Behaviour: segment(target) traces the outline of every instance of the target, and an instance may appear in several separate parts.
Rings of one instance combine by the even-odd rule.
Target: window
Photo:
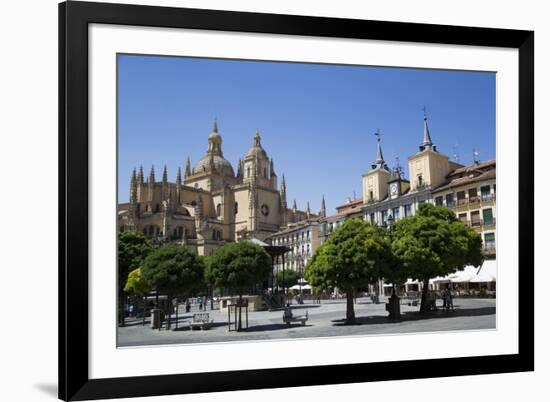
[[[468,195],[470,202],[474,202],[479,201],[478,197],[478,193],[477,188],[472,188],[468,190]]]
[[[236,201],[234,205],[235,213],[236,215],[238,212],[238,204]]]
[[[381,224],[385,226],[386,224],[387,226],[388,211],[386,210],[382,211],[381,212]]]
[[[483,201],[488,200],[491,198],[490,190],[490,186],[483,186],[480,188],[481,192],[481,198]]]
[[[404,215],[405,217],[413,215],[412,214],[412,204],[407,204],[405,205],[404,206]]]
[[[373,201],[373,191],[371,190],[370,189],[369,194],[368,201]]]
[[[485,249],[494,249],[495,247],[495,234],[493,233],[486,233],[484,236]]]
[[[485,225],[490,225],[494,224],[493,213],[492,209],[490,208],[483,210],[483,221]]]
[[[217,204],[216,208],[216,212],[218,217],[221,216],[221,204]]]
[[[446,206],[449,207],[453,207],[454,205],[454,198],[453,193],[449,193],[445,195]]]
[[[435,199],[435,205],[442,206],[443,204],[443,196],[437,196]]]
[[[267,178],[267,168],[264,168],[264,177]]]
[[[471,214],[471,222],[472,226],[480,226],[481,223],[480,218],[480,212],[478,211],[472,211]]]
[[[461,222],[466,225],[468,224],[467,215],[466,213],[460,213],[458,217]]]
[[[418,175],[417,179],[418,187],[422,187],[424,183],[423,184],[423,179],[422,175]]]
[[[250,177],[250,167],[247,167],[247,177]]]
[[[459,205],[463,205],[466,201],[465,191],[460,191],[458,192],[457,193],[457,204]]]
[[[400,219],[399,218],[400,213],[400,209],[399,207],[395,207],[392,209],[392,213],[394,220]]]

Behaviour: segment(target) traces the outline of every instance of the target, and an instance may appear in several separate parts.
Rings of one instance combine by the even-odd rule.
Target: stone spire
[[[164,166],[162,180],[163,184],[165,184],[169,181],[168,180],[167,165],[165,164]]]
[[[372,169],[380,168],[384,168],[387,169],[387,167],[383,158],[380,136],[381,136],[380,129],[377,129],[377,130],[374,135],[377,137],[377,154],[376,159],[372,165]]]
[[[295,213],[297,210],[297,203],[295,198],[293,201],[293,206],[292,208]]]
[[[424,106],[424,118],[423,137],[423,141],[421,145],[419,147],[420,151],[425,151],[430,150],[436,152],[436,148],[434,144],[432,143],[427,120],[426,109]]]
[[[287,206],[286,193],[286,183],[284,174],[283,173],[282,178],[280,190],[281,205],[283,209],[283,211],[286,211]]]
[[[176,180],[176,188],[175,190],[176,192],[175,196],[176,200],[176,205],[179,205],[180,201],[181,188],[182,184],[182,178],[181,169],[179,166],[178,168]]]
[[[190,176],[191,174],[191,168],[190,159],[188,156],[186,163],[184,177],[186,178]]]
[[[182,182],[182,178],[181,169],[179,166],[178,168],[176,180],[176,184],[179,186],[181,186]]]
[[[308,217],[310,216],[311,212],[309,201],[308,200],[307,205],[306,213]]]
[[[149,183],[150,185],[154,185],[155,181],[155,178],[154,165],[152,165],[149,176]]]
[[[141,165],[140,164],[139,171],[137,178],[137,182],[139,185],[143,185],[144,183],[144,179],[143,166]]]
[[[243,164],[242,159],[240,159],[238,160],[237,171],[237,177],[239,178],[243,178]]]
[[[320,216],[322,217],[326,217],[326,212],[325,199],[323,194],[322,198],[321,207],[319,213]]]
[[[133,204],[137,203],[137,185],[136,170],[134,167],[132,174],[130,182],[130,203]]]

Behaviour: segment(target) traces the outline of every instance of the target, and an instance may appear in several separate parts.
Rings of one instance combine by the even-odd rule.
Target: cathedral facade
[[[208,147],[205,155],[192,167],[188,157],[183,175],[179,167],[175,182],[169,181],[166,165],[163,171],[161,180],[157,182],[153,166],[146,179],[141,166],[133,171],[131,178],[129,203],[118,204],[118,231],[136,230],[144,233],[147,237],[158,241],[182,244],[194,249],[200,255],[208,255],[226,242],[254,238],[262,240],[292,223],[316,216],[308,211],[297,210],[295,201],[292,208],[287,207],[287,192],[284,174],[279,187],[273,161],[262,147],[260,133],[256,132],[252,145],[238,162],[236,172],[230,162],[223,157],[221,137],[216,123],[208,138]]]

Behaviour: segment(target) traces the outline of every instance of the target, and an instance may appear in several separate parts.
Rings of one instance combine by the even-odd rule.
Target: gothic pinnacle
[[[191,175],[190,159],[188,156],[186,163],[185,171],[184,176],[187,177]]]

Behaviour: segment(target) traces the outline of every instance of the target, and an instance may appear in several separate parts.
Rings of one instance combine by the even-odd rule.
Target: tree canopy
[[[124,303],[124,296],[123,292],[129,273],[138,268],[144,259],[152,250],[151,244],[142,233],[134,231],[118,232],[118,277],[119,309],[119,321],[121,325],[124,325],[124,319],[125,317],[123,309]]]
[[[189,293],[203,288],[204,272],[204,265],[202,259],[200,258],[184,246],[174,245],[165,245],[154,250],[144,261],[142,265],[141,272],[144,279],[154,288],[162,293],[173,295],[181,293]]]
[[[456,218],[454,212],[444,207],[427,204],[421,204],[415,216],[407,217],[396,222],[391,228],[392,246],[394,254],[398,260],[404,274],[408,277],[424,282],[421,311],[426,311],[426,297],[430,278],[448,275],[462,269],[467,265],[480,266],[483,261],[481,236],[472,229],[466,226]]]
[[[137,269],[145,258],[152,250],[151,244],[142,233],[134,231],[127,231],[125,232],[120,232],[118,236],[118,262],[119,284],[121,289],[125,286],[127,277],[131,271]]]
[[[223,288],[229,288],[241,295],[247,290],[256,284],[263,281],[268,277],[270,270],[270,257],[263,248],[250,242],[244,241],[225,244],[220,248],[210,257],[207,266],[206,278],[213,286]]]
[[[143,279],[159,292],[167,295],[168,299],[167,307],[169,308],[172,298],[177,295],[187,295],[199,290],[202,290],[204,286],[204,265],[203,260],[184,246],[174,245],[165,245],[156,249],[144,260],[141,268],[141,272]],[[168,329],[170,326],[170,315],[168,315]]]
[[[354,323],[355,317],[353,306],[353,293],[355,289],[366,286],[374,282],[384,274],[384,267],[392,263],[393,259],[391,249],[391,243],[384,229],[371,225],[358,219],[352,219],[346,221],[319,247],[306,267],[305,278],[316,289],[331,287],[337,287],[345,290],[347,298],[346,322]]]
[[[132,294],[139,296],[146,296],[151,290],[151,286],[143,277],[141,273],[141,268],[138,268],[132,271],[131,271],[126,282],[124,289],[125,293]]]
[[[237,325],[237,329],[241,331],[242,325],[242,295],[249,289],[260,282],[264,281],[268,277],[270,270],[270,257],[263,248],[248,241],[240,241],[242,242],[229,243],[223,246],[214,253],[209,259],[207,266],[207,271],[205,276],[210,284],[216,287],[232,289],[239,297],[239,316]]]

